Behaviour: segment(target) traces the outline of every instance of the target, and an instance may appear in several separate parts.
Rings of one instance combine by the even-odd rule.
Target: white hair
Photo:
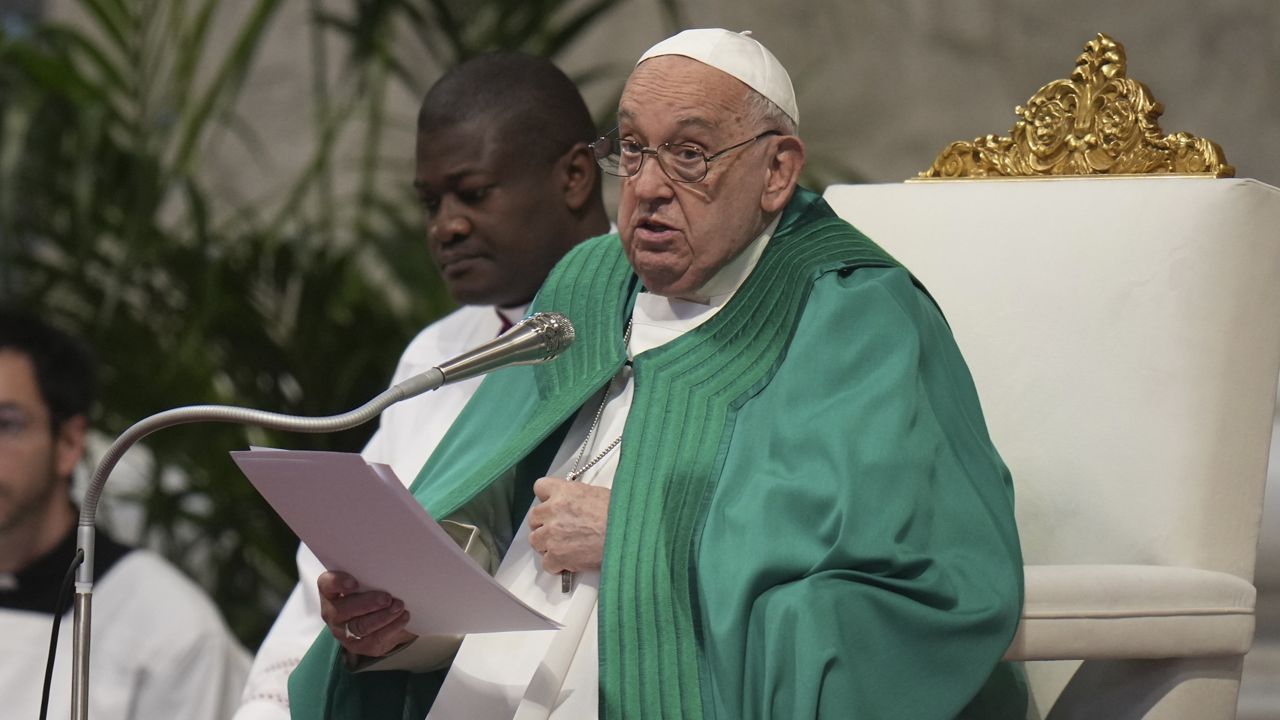
[[[776,104],[762,94],[748,87],[745,98],[744,116],[752,124],[758,127],[777,130],[787,135],[796,135],[798,131],[796,122]]]

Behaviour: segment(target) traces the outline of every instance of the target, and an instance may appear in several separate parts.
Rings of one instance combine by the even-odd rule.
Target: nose
[[[660,166],[658,156],[646,156],[639,169],[638,173],[628,178],[625,187],[630,189],[638,202],[649,204],[671,198],[673,194],[672,181]]]
[[[439,208],[429,222],[428,235],[431,242],[442,246],[451,244],[465,238],[472,233],[472,224],[460,204],[450,193],[441,199]]]

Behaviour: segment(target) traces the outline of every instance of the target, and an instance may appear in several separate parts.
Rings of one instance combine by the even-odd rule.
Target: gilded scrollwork
[[[1235,174],[1217,143],[1183,132],[1165,136],[1157,121],[1164,108],[1143,84],[1126,76],[1126,53],[1120,44],[1102,33],[1085,45],[1070,79],[1056,80],[1044,86],[1014,112],[1019,118],[1008,136],[987,135],[968,142],[954,142],[938,155],[929,171],[920,173],[921,178],[938,178],[1120,174],[1200,174],[1229,177]]]

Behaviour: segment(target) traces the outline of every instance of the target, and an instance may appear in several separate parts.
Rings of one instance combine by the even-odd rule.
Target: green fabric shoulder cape
[[[840,219],[816,194],[798,190],[753,273],[726,307],[703,326],[634,359],[635,391],[612,492],[599,599],[600,716],[610,718],[913,718],[1022,718],[1026,701],[1016,673],[999,661],[1016,628],[1022,601],[1022,569],[1008,473],[990,442],[971,379],[939,310],[894,259]],[[414,482],[414,493],[434,517],[448,517],[487,491],[523,499],[546,462],[520,462],[560,443],[559,429],[619,370],[625,358],[623,330],[639,287],[614,234],[583,243],[558,264],[533,306],[564,313],[576,327],[577,341],[561,358],[544,365],[506,369],[488,377]],[[328,632],[321,635],[289,682],[293,718],[424,718],[444,673],[347,672]]]

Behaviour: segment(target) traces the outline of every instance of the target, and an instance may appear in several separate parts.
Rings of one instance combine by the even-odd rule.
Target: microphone
[[[72,720],[88,720],[88,697],[89,647],[96,513],[102,490],[109,475],[124,453],[137,441],[162,428],[198,422],[231,422],[293,432],[318,433],[349,429],[377,417],[386,407],[448,384],[511,366],[542,363],[554,359],[571,345],[575,337],[574,327],[566,317],[557,313],[537,313],[518,323],[497,338],[391,387],[361,406],[346,413],[325,417],[302,417],[245,408],[216,405],[200,405],[175,408],[147,417],[131,426],[115,440],[100,460],[82,502],[77,532],[77,548],[83,551],[83,561],[76,570],[75,599],[73,619]]]
[[[446,362],[438,367],[444,377],[443,385],[490,372],[499,368],[517,365],[536,364],[554,359],[575,340],[575,330],[566,316],[557,313],[537,313],[521,321],[493,340]]]
[[[411,397],[420,393],[506,367],[541,363],[554,359],[572,343],[575,337],[574,327],[566,317],[558,313],[536,313],[518,323],[496,338],[449,360],[436,367],[405,380],[392,387],[388,392],[401,389]]]

